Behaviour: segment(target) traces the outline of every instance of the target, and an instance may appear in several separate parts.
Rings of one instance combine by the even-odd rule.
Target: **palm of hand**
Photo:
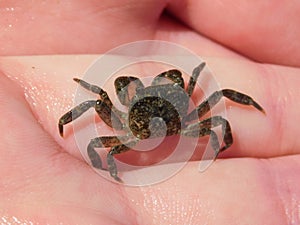
[[[14,220],[40,222],[79,224],[119,224],[152,224],[176,223],[199,224],[208,221],[213,224],[247,223],[281,224],[299,220],[300,192],[298,186],[300,166],[299,150],[300,142],[293,136],[299,132],[295,120],[300,111],[295,103],[300,94],[297,85],[299,69],[254,63],[235,53],[203,37],[195,31],[201,32],[241,52],[246,56],[265,62],[298,66],[300,51],[288,52],[288,48],[281,50],[280,40],[267,33],[268,45],[263,53],[258,50],[265,47],[256,36],[239,37],[229,43],[229,33],[234,33],[236,27],[226,27],[223,39],[208,27],[215,25],[218,18],[210,18],[208,14],[211,6],[206,6],[207,11],[200,14],[195,13],[193,9],[204,8],[193,3],[194,7],[180,14],[179,10],[183,6],[173,3],[167,9],[195,30],[181,25],[169,16],[163,16],[158,19],[158,14],[165,5],[153,2],[140,7],[118,8],[120,17],[112,17],[104,23],[102,18],[109,15],[109,9],[115,8],[104,4],[98,9],[99,15],[90,12],[92,5],[81,5],[81,25],[86,21],[86,27],[81,27],[78,22],[69,26],[70,31],[56,37],[54,41],[40,45],[28,39],[19,40],[18,29],[10,34],[12,38],[0,40],[5,45],[4,54],[58,53],[103,52],[118,44],[134,40],[154,38],[177,42],[202,55],[214,55],[208,60],[224,86],[236,86],[261,102],[268,114],[266,118],[245,110],[247,120],[240,117],[240,109],[232,109],[229,114],[236,142],[224,156],[233,158],[219,161],[203,174],[197,172],[197,162],[191,162],[179,173],[168,181],[149,187],[133,188],[121,186],[108,182],[93,172],[80,158],[71,135],[65,140],[60,139],[56,126],[58,117],[70,107],[72,94],[77,86],[71,84],[71,76],[82,73],[94,56],[83,56],[79,59],[71,56],[51,57],[1,58],[0,63],[2,88],[0,89],[1,115],[0,171],[2,179],[0,185],[2,220]],[[79,11],[74,3],[74,11],[62,13],[65,17],[56,19],[53,24],[49,24],[48,29],[60,33],[56,26],[67,21],[67,17]],[[62,49],[60,44],[75,37],[74,31],[79,29],[84,34],[89,34]],[[107,43],[97,48],[86,44],[90,38],[97,38],[98,43]],[[43,36],[41,23],[35,22],[31,25]],[[27,43],[28,49],[10,45],[10,40],[14,43]],[[201,16],[206,18],[207,23],[197,25],[194,21],[201,21]],[[40,7],[34,14],[43,20],[48,18],[41,16]],[[251,40],[255,43],[251,50],[246,44]],[[97,26],[87,19],[92,17],[98,22]],[[296,32],[296,37],[290,36],[291,42],[298,40]],[[65,80],[70,80],[70,85],[65,89]],[[62,94],[68,98],[65,102],[60,98]],[[37,75],[31,74],[33,64]],[[230,16],[226,21],[235,24]],[[149,27],[140,33],[140,27]],[[252,34],[260,29],[253,27]],[[127,21],[124,26],[119,26],[122,22]],[[245,82],[251,80],[252,86]],[[145,10],[146,6],[154,11]],[[87,18],[84,12],[91,15]],[[24,19],[20,13],[20,21]],[[283,16],[289,17],[287,12]]]

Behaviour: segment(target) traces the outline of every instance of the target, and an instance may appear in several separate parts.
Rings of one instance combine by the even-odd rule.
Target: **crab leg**
[[[93,107],[95,108],[95,110],[102,120],[109,126],[114,128],[120,131],[123,127],[121,120],[118,117],[111,109],[106,103],[100,100],[94,101],[96,100],[90,100],[82,103],[72,109],[62,116],[59,120],[58,126],[59,128],[60,135],[63,136],[63,125],[67,124],[76,119],[89,109]]]
[[[102,162],[100,157],[99,155],[95,150],[95,148],[104,148],[111,147],[111,150],[108,152],[107,157],[107,163],[108,169],[107,169],[112,177],[117,181],[122,182],[122,181],[117,175],[118,172],[117,169],[116,163],[115,163],[113,155],[122,153],[123,152],[130,150],[138,141],[137,139],[130,141],[128,141],[132,138],[128,136],[103,136],[101,137],[97,137],[91,140],[87,148],[87,151],[88,155],[93,167],[98,169],[105,170],[107,170],[102,167]]]
[[[134,140],[134,141],[129,142],[125,144],[117,145],[111,148],[111,149],[107,155],[107,160],[108,170],[112,178],[113,177],[116,181],[121,182],[123,181],[118,177],[117,173],[118,173],[116,164],[114,160],[114,156],[115,154],[119,154],[125,152],[129,150],[135,145],[136,145],[137,141],[138,140]]]
[[[190,98],[194,90],[196,83],[201,71],[202,71],[206,64],[204,61],[203,63],[202,63],[193,70],[192,75],[190,78],[187,88],[187,91],[186,91],[188,94]]]
[[[101,88],[95,85],[90,84],[82,80],[77,78],[73,78],[73,80],[79,84],[84,88],[94,93],[99,95],[101,99],[104,102],[110,107],[114,106],[113,105],[106,91],[105,91]]]
[[[213,148],[215,151],[216,157],[217,157],[219,153],[225,150],[231,146],[233,142],[233,139],[229,122],[227,120],[220,116],[216,116],[209,118],[194,124],[189,125],[180,133],[183,135],[190,137],[200,137],[208,135],[212,136],[211,137],[211,144]],[[222,129],[223,140],[225,145],[221,148],[217,137],[215,132],[211,130],[213,128],[218,126],[221,125]]]
[[[114,83],[114,84],[117,95],[120,102],[122,104],[125,106],[129,106],[131,100],[134,94],[135,95],[136,94],[136,90],[140,88],[144,88],[144,86],[142,82],[138,78],[130,76],[122,76],[117,78],[116,79]]]
[[[207,100],[206,100],[184,118],[185,122],[191,121],[196,119],[197,117],[200,118],[213,108],[220,100],[223,96],[237,103],[244,105],[251,105],[253,106],[260,111],[265,114],[265,112],[263,108],[249,96],[239,92],[229,89],[222,89],[224,90],[217,91],[210,95]]]
[[[123,137],[111,136],[104,136],[100,137],[92,138],[87,148],[87,152],[90,159],[93,167],[104,170],[102,166],[102,162],[100,157],[98,153],[95,150],[95,148],[104,148],[113,147],[118,145],[122,145],[123,142],[128,140],[129,139],[125,136]]]
[[[182,88],[184,88],[184,81],[182,77],[182,73],[178,70],[174,69],[167,71],[160,74],[155,77],[152,82],[151,85],[152,86],[160,85],[163,80],[162,78],[168,79],[173,82],[177,84]]]

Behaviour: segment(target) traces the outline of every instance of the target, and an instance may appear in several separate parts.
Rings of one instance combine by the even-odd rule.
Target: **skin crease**
[[[300,198],[299,177],[300,172],[299,139],[295,135],[299,133],[297,121],[300,109],[297,103],[300,96],[298,87],[300,67],[299,28],[300,21],[294,18],[300,8],[298,2],[282,5],[281,1],[262,1],[258,4],[247,1],[182,1],[165,2],[161,1],[131,1],[127,4],[116,1],[66,1],[45,1],[33,4],[14,1],[0,2],[0,55],[0,109],[2,118],[0,122],[0,175],[0,220],[4,225],[14,222],[40,224],[257,224],[300,224]],[[203,57],[216,75],[222,87],[232,88],[248,94],[258,101],[267,112],[266,116],[251,108],[238,106],[226,100],[229,120],[232,126],[235,144],[204,173],[198,173],[198,161],[191,161],[176,175],[164,182],[148,187],[133,188],[115,184],[97,175],[81,158],[70,127],[66,128],[66,139],[61,139],[57,130],[57,119],[72,106],[72,99],[78,86],[71,79],[84,71],[96,56],[76,54],[100,54],[120,44],[141,39],[156,39],[170,41],[184,45]],[[74,56],[40,56],[45,54],[74,54]],[[6,56],[33,55],[37,56],[15,57]],[[194,160],[200,158],[195,154]]]

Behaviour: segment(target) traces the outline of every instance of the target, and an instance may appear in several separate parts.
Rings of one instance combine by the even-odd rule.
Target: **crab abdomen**
[[[140,139],[146,139],[152,137],[158,137],[174,135],[179,133],[181,129],[181,120],[187,113],[189,102],[189,98],[185,91],[180,86],[172,84],[165,84],[167,85],[151,86],[138,91],[137,95],[133,101],[129,111],[128,120],[130,129],[134,135]]]
[[[140,139],[146,139],[150,137],[158,137],[167,135],[167,136],[171,135],[176,134],[180,131],[181,127],[181,119],[179,114],[171,103],[161,98],[152,96],[150,97],[146,97],[142,99],[137,102],[132,106],[130,111],[128,120],[130,129],[134,135]]]

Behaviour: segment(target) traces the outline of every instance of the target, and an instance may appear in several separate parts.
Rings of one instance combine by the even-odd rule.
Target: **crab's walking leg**
[[[102,101],[106,103],[111,109],[113,105],[106,91],[105,91],[101,88],[95,85],[90,84],[85,81],[82,80],[77,78],[73,78],[73,80],[79,84],[84,88],[94,93],[99,95]]]
[[[168,79],[173,82],[177,84],[182,88],[184,88],[184,81],[182,77],[182,73],[178,70],[175,69],[169,70],[158,75],[154,78],[151,84],[151,86],[154,86],[165,83],[163,78]]]
[[[223,96],[237,103],[245,105],[251,105],[263,113],[265,113],[264,109],[256,102],[249,96],[245,94],[229,89],[222,89],[224,90],[217,91],[215,92],[211,95],[202,103],[188,115],[186,116],[185,121],[186,122],[196,119],[197,117],[200,118],[213,108],[220,100]]]
[[[123,144],[112,147],[112,148],[109,152],[107,156],[107,160],[108,170],[112,178],[113,177],[116,181],[121,182],[123,181],[118,177],[118,173],[116,164],[114,160],[114,156],[115,154],[119,154],[126,151],[130,150],[135,144],[136,146],[137,141],[132,141],[125,144]]]
[[[111,109],[106,103],[101,100],[93,101],[95,100],[90,100],[82,103],[72,109],[62,116],[59,120],[58,126],[59,128],[60,135],[63,136],[63,125],[64,125],[76,119],[89,109],[91,108],[95,108],[95,110],[104,122],[111,127],[112,127],[120,131],[123,127],[121,120],[118,117]]]
[[[116,79],[114,83],[115,89],[119,100],[121,104],[126,105],[124,106],[129,106],[131,98],[135,95],[137,89],[142,88],[144,88],[144,86],[142,82],[138,78],[130,76],[123,76],[116,78]]]
[[[110,136],[104,136],[102,137],[98,137],[91,139],[91,140],[87,148],[87,152],[90,159],[93,167],[104,170],[102,166],[102,162],[100,157],[98,153],[95,150],[95,148],[102,148],[113,147],[118,145],[122,145],[122,143],[127,141],[128,139],[125,135],[124,137]]]
[[[95,106],[96,102],[97,101],[91,100],[90,101],[86,101],[80,104],[69,111],[62,116],[59,120],[58,126],[59,128],[59,132],[62,137],[63,135],[63,125],[67,124],[76,119],[79,117],[90,108]]]
[[[187,88],[187,89],[186,93],[187,92],[189,96],[191,96],[194,90],[196,83],[201,71],[202,71],[206,64],[205,63],[204,61],[203,63],[202,63],[193,70],[192,75],[190,78]]]
[[[223,151],[231,146],[233,142],[233,139],[229,122],[227,120],[220,116],[215,116],[210,118],[209,118],[194,124],[188,125],[182,132],[183,135],[191,137],[200,137],[208,135],[212,136],[211,137],[211,145],[215,151],[215,156],[217,157],[220,152]],[[223,141],[225,145],[221,148],[218,140],[217,136],[214,131],[210,130],[213,128],[218,126],[221,125],[223,137]]]
[[[107,157],[107,163],[108,169],[107,169],[112,177],[117,181],[122,182],[122,180],[117,176],[118,170],[117,172],[117,167],[113,157],[113,155],[121,153],[127,151],[137,143],[137,140],[132,141],[128,141],[130,138],[127,136],[119,136],[121,137],[113,136],[104,136],[102,137],[97,137],[91,140],[88,146],[87,151],[89,157],[92,165],[93,167],[98,169],[105,170],[107,170],[102,167],[102,162],[100,157],[99,155],[95,150],[95,148],[103,148],[112,147],[110,151],[108,152]],[[125,143],[127,144],[122,144]]]
[[[87,82],[77,78],[73,78],[73,80],[79,84],[84,88],[94,93],[99,95],[101,100],[106,103],[109,107],[110,108],[119,115],[123,115],[125,113],[123,113],[114,106],[108,95],[106,91],[105,91],[101,88],[98,86],[87,83]]]
[[[224,96],[233,101],[244,105],[251,105],[253,106],[260,111],[265,114],[265,112],[263,108],[249,96],[245,94],[229,89],[223,89],[222,92],[223,96]]]

